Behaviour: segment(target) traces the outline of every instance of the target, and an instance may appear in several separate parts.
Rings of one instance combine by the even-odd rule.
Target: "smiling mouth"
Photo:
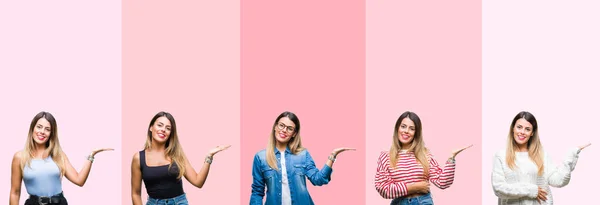
[[[156,134],[159,136],[157,137],[164,138],[167,136],[165,134]]]
[[[518,137],[517,135],[518,139],[522,141],[526,139],[526,137],[522,135],[518,135]]]
[[[281,133],[279,133],[279,137],[284,139],[288,137],[285,135],[286,134]]]
[[[37,138],[41,141],[45,140],[47,138],[45,136],[37,135]]]

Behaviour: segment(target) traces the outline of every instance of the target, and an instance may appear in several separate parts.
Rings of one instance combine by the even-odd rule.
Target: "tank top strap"
[[[146,167],[145,151],[146,150],[141,150],[140,152],[139,150],[140,164],[140,169],[143,171]]]

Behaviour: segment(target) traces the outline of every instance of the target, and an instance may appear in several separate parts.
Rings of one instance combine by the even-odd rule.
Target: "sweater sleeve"
[[[504,159],[499,155],[497,153],[494,159],[492,177],[492,184],[494,192],[496,196],[502,199],[516,199],[526,197],[536,199],[538,192],[538,186],[534,184],[526,183],[509,183],[506,181],[506,177],[504,173]]]
[[[434,184],[437,187],[441,189],[445,189],[449,187],[453,184],[455,173],[455,163],[453,162],[446,162],[444,168],[443,166],[443,170],[439,165],[438,163],[433,157],[433,155],[429,155],[430,171],[430,179],[429,177],[430,182]]]
[[[548,182],[549,185],[555,187],[563,187],[567,185],[570,181],[571,176],[571,172],[575,169],[575,166],[578,160],[578,155],[580,151],[577,147],[569,150],[566,158],[564,162],[558,166],[555,166],[548,154],[545,160],[545,164]]]
[[[406,184],[401,182],[396,182],[392,179],[391,174],[389,170],[389,157],[386,152],[382,152],[378,160],[377,169],[375,177],[375,188],[383,198],[388,199],[392,199],[397,198],[408,195],[408,190]]]

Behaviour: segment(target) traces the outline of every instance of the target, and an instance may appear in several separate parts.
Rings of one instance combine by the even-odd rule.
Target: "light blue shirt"
[[[23,172],[23,180],[28,194],[32,195],[41,196],[52,196],[61,193],[62,189],[60,171],[57,165],[53,160],[50,155],[47,159],[32,159],[29,165],[25,165]]]

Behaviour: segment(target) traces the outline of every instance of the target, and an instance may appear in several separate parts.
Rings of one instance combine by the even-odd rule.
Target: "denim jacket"
[[[332,168],[326,165],[321,170],[317,169],[313,160],[308,151],[304,150],[295,155],[287,147],[285,154],[286,168],[290,191],[292,205],[312,205],[314,204],[308,192],[306,185],[306,178],[308,178],[313,185],[318,186],[326,184],[331,180]],[[266,158],[266,150],[261,150],[254,157],[252,173],[253,177],[252,192],[249,205],[262,205],[263,199],[265,195],[265,188],[267,189],[266,194],[266,200],[265,205],[282,205],[282,185],[281,178],[282,176],[281,169],[275,170],[268,166]],[[275,148],[275,156],[277,159],[278,167],[281,167],[280,159],[281,155],[279,151]]]

